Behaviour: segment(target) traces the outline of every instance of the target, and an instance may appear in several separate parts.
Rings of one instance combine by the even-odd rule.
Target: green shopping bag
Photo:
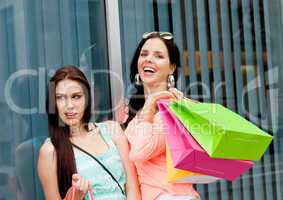
[[[219,104],[209,103],[195,103],[185,99],[184,99],[169,103],[170,109],[189,131],[194,138],[205,150],[209,155],[210,157],[217,158],[244,160],[259,160],[272,140],[272,136],[266,133],[253,124],[237,114]]]

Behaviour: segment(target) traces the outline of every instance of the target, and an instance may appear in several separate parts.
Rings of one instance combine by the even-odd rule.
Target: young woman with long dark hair
[[[130,98],[128,108],[129,112],[128,114],[129,118],[124,125],[126,127],[125,132],[131,146],[129,155],[131,160],[135,163],[141,188],[142,199],[149,200],[192,200],[199,199],[199,195],[194,189],[191,183],[168,183],[166,179],[167,174],[166,167],[166,145],[164,131],[162,121],[157,109],[157,101],[161,99],[178,99],[183,98],[183,94],[174,87],[177,79],[178,72],[177,70],[180,65],[179,51],[173,39],[173,34],[166,32],[152,32],[150,33],[145,33],[136,50],[131,65],[130,80],[135,86],[135,91]]]
[[[90,86],[84,74],[76,66],[67,66],[59,69],[51,79],[48,86],[47,106],[49,134],[50,136],[41,147],[38,162],[38,172],[43,188],[46,200],[56,200],[63,199],[71,186],[75,187],[78,199],[88,199],[86,193],[91,190],[96,200],[102,199],[133,200],[140,199],[138,186],[135,168],[128,158],[129,149],[126,137],[120,127],[116,122],[110,121],[99,123],[93,123],[90,121],[91,117],[91,100]]]

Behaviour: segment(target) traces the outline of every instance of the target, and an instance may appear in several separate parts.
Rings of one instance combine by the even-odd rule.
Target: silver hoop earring
[[[142,85],[142,82],[140,78],[140,75],[137,73],[135,76],[135,85],[140,86]]]
[[[175,86],[175,80],[173,75],[172,74],[168,76],[167,83],[168,88],[174,88]]]

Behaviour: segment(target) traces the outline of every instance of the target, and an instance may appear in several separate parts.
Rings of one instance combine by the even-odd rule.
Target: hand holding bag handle
[[[77,200],[76,193],[76,189],[73,185],[67,192],[67,193],[64,199],[62,200]],[[91,189],[89,190],[88,190],[87,194],[90,200],[95,200],[93,193],[93,190]]]

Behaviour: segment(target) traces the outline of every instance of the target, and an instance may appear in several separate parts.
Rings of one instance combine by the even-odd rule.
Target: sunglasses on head
[[[147,39],[149,37],[153,35],[157,35],[166,40],[170,40],[173,39],[173,35],[169,32],[159,32],[155,31],[153,32],[148,32],[144,33],[142,37],[143,39]]]

